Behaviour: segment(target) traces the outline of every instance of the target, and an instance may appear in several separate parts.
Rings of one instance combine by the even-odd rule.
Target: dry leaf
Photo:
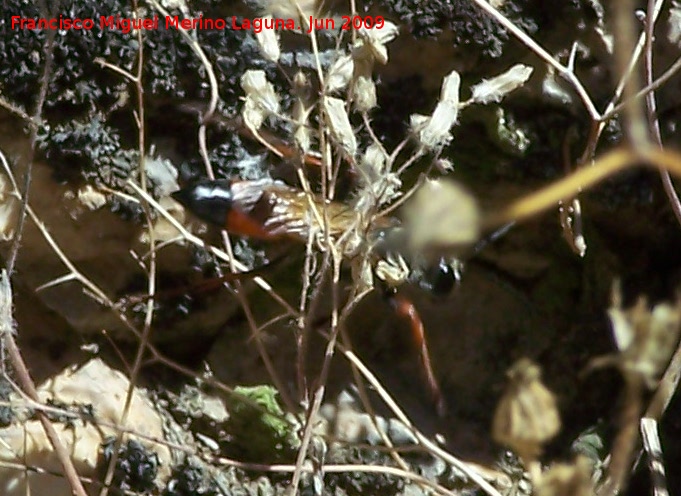
[[[594,496],[594,489],[592,479],[592,465],[589,459],[583,456],[578,456],[574,463],[570,464],[562,463],[558,463],[551,466],[541,477],[533,493],[537,496]]]
[[[555,398],[553,394],[543,385],[540,379],[541,373],[540,368],[528,358],[522,358],[508,370],[509,384],[497,407],[493,421],[492,434],[495,441],[509,447],[522,458],[526,464],[541,454],[543,444],[550,440],[559,432],[561,424]]]

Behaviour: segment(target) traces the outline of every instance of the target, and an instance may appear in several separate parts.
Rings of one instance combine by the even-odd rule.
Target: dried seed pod
[[[518,64],[502,74],[488,80],[484,80],[471,88],[472,96],[472,100],[477,103],[486,104],[500,101],[509,93],[525,84],[533,72],[533,68],[522,64]]]
[[[659,303],[651,311],[645,298],[639,298],[634,306],[624,310],[621,305],[621,297],[618,282],[613,285],[613,303],[608,312],[611,322],[616,343],[620,353],[619,364],[623,371],[640,374],[648,387],[652,389],[656,387],[659,376],[665,369],[677,345],[681,328],[681,298],[673,305],[666,303]]]
[[[405,207],[404,216],[409,248],[411,253],[422,254],[429,258],[443,255],[454,254],[473,245],[480,237],[481,214],[475,197],[459,184],[448,180],[428,180],[421,187]]]
[[[565,464],[561,463],[552,465],[541,477],[535,488],[534,494],[538,496],[591,496],[595,493],[592,478],[592,464],[590,460],[583,456],[578,456],[573,464]]]
[[[493,421],[492,434],[495,441],[501,444],[508,446],[521,457],[526,464],[541,454],[543,444],[555,436],[560,429],[560,419],[554,395],[540,382],[540,367],[527,358],[522,358],[508,370],[509,384],[497,407]]]

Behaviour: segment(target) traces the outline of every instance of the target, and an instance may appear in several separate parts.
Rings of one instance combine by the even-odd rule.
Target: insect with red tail
[[[305,243],[314,232],[322,232],[322,220],[309,213],[315,208],[319,212],[325,209],[329,236],[336,238],[343,235],[357,220],[357,212],[353,206],[340,202],[322,202],[320,198],[279,182],[268,180],[242,181],[220,180],[200,180],[174,193],[173,197],[202,220],[236,235],[267,241],[289,239]],[[438,412],[443,415],[445,408],[445,401],[431,362],[423,324],[416,308],[411,301],[399,293],[398,286],[409,279],[432,293],[440,294],[449,292],[455,284],[456,272],[444,259],[420,271],[410,271],[398,249],[401,235],[399,221],[391,217],[380,217],[373,222],[367,233],[365,242],[371,251],[370,256],[374,266],[374,281],[398,316],[407,320],[415,343],[420,353],[426,386]],[[404,277],[390,277],[390,267],[402,267],[405,273]]]

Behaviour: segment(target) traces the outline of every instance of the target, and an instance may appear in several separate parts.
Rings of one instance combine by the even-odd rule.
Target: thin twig
[[[88,496],[84,488],[68,452],[67,452],[50,420],[44,412],[37,413],[40,422],[55,452],[58,459],[63,467],[65,475],[74,493],[78,496]],[[39,402],[38,394],[31,376],[12,335],[9,334],[4,336],[4,344],[20,385],[25,393],[34,401]],[[28,486],[26,490],[30,490]]]
[[[571,84],[581,99],[592,120],[598,121],[601,117],[591,98],[581,82],[570,68],[562,64],[528,35],[516,26],[496,8],[491,5],[485,0],[470,0],[474,3],[503,26],[538,56],[548,64],[555,68],[560,75]]]
[[[648,86],[652,85],[654,76],[653,61],[653,45],[655,24],[649,18],[655,7],[656,0],[648,0],[647,14],[645,22],[645,31],[646,37],[644,62],[645,66],[645,84]],[[646,95],[646,115],[648,122],[648,127],[653,141],[658,147],[662,148],[663,146],[659,123],[657,115],[657,107],[654,89]],[[660,174],[664,190],[668,198],[670,206],[679,224],[681,224],[681,202],[676,192],[669,172],[661,169]]]
[[[632,150],[625,148],[618,148],[602,156],[590,167],[578,169],[571,174],[554,182],[540,190],[529,194],[512,203],[501,211],[488,216],[484,223],[485,227],[491,229],[502,226],[512,221],[524,220],[556,205],[564,198],[583,190],[589,189],[603,180],[629,168],[643,166],[669,170],[673,175],[681,177],[681,155],[670,150]]]
[[[121,417],[121,424],[126,425],[129,416],[138,375],[141,369],[145,352],[150,339],[155,306],[156,280],[156,257],[155,234],[153,228],[152,212],[148,203],[143,202],[142,206],[145,214],[149,239],[150,253],[148,265],[148,293],[149,297],[146,303],[145,315],[141,338],[138,343],[132,366],[130,370],[129,385],[126,396]],[[143,80],[144,58],[144,45],[143,30],[137,29],[137,36],[138,51],[137,55],[136,74],[130,80],[135,85],[137,99],[136,122],[138,131],[139,177],[142,189],[147,192],[145,107]],[[113,480],[119,451],[124,439],[123,435],[119,434],[116,438],[103,483],[103,487],[100,496],[108,496],[109,487]],[[133,11],[135,16],[139,17],[137,0],[133,0]]]
[[[24,181],[21,205],[12,243],[7,260],[6,267],[10,278],[13,274],[21,243],[26,218],[29,195],[32,178],[32,171],[37,143],[37,136],[39,129],[39,124],[42,120],[42,113],[46,100],[52,71],[55,30],[46,30],[46,37],[43,49],[44,66],[40,81],[39,91],[33,114],[29,122],[30,133],[29,137],[30,147],[25,162]],[[45,3],[41,2],[41,9],[46,17],[47,11]]]

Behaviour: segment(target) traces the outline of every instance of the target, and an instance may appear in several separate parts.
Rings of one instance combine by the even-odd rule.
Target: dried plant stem
[[[145,318],[141,335],[129,374],[129,385],[126,395],[121,416],[121,424],[125,427],[129,416],[138,375],[142,367],[144,357],[151,335],[155,304],[156,282],[156,245],[150,205],[146,202],[141,202],[145,215],[150,247],[147,276],[148,283],[147,292],[149,297],[146,303]],[[144,56],[144,47],[143,30],[137,30],[137,42],[138,46],[136,72],[130,79],[135,86],[137,103],[135,117],[138,133],[138,143],[139,165],[138,170],[141,187],[146,193],[147,189],[145,108],[143,80]],[[124,439],[123,434],[119,432],[114,443],[111,456],[104,479],[100,496],[107,496],[114,476],[119,451]],[[137,0],[133,0],[133,8],[135,15],[139,15]]]
[[[540,190],[527,195],[508,206],[501,211],[491,215],[485,220],[485,228],[493,228],[502,226],[509,222],[524,220],[556,205],[563,199],[580,191],[588,189],[605,179],[626,169],[642,165],[666,170],[681,178],[681,154],[667,150],[658,150],[654,149],[634,150],[623,148],[618,148],[601,157],[590,167],[582,168]]]
[[[625,384],[622,408],[619,421],[619,429],[611,450],[610,460],[604,485],[597,491],[598,496],[614,496],[619,494],[623,491],[631,470],[632,462],[638,439],[638,428],[642,410],[642,396],[644,389],[643,377],[637,372],[624,371]]]
[[[38,410],[37,414],[40,422],[51,444],[55,451],[57,457],[64,469],[64,474],[68,481],[74,494],[78,496],[88,496],[84,488],[75,468],[68,452],[67,452],[51,422],[44,412]],[[36,402],[40,402],[36,388],[24,361],[13,337],[11,333],[8,333],[3,336],[3,344],[6,348],[11,363],[17,376],[18,381],[24,392],[28,395],[30,399]]]
[[[614,117],[618,113],[622,111],[625,107],[640,99],[645,97],[648,94],[658,89],[662,86],[681,69],[681,56],[658,78],[655,81],[644,87],[632,96],[630,100],[626,100],[614,107],[611,110],[604,114],[603,119],[604,122]]]
[[[36,142],[39,129],[39,124],[42,120],[42,114],[47,95],[50,80],[52,72],[54,45],[54,38],[57,33],[53,30],[47,30],[45,42],[42,48],[44,63],[38,94],[33,114],[29,121],[29,139],[30,147],[25,161],[26,167],[24,174],[24,184],[20,209],[16,227],[6,264],[8,276],[12,277],[18,256],[27,214],[27,208],[32,178],[32,170],[36,147]],[[41,3],[41,11],[47,18],[47,9],[45,3]]]
[[[0,97],[0,107],[4,108],[12,113],[16,115],[29,124],[36,125],[34,119],[26,113],[23,109],[12,103],[4,98]]]
[[[664,463],[662,449],[659,436],[658,423],[655,419],[645,417],[640,420],[641,435],[646,452],[648,456],[648,464],[653,484],[653,492],[654,496],[670,496],[667,487]]]
[[[485,0],[470,0],[498,22],[544,61],[551,66],[565,79],[571,84],[581,99],[592,120],[596,121],[600,120],[601,116],[580,80],[576,76],[572,69],[562,64],[536,42],[528,35],[516,26],[497,9]]]
[[[331,329],[330,338],[328,341],[322,366],[313,396],[313,400],[307,413],[306,418],[306,423],[296,461],[296,469],[293,474],[292,481],[290,487],[294,494],[297,493],[301,475],[301,469],[306,458],[307,452],[312,434],[313,422],[319,411],[324,395],[329,372],[337,341],[339,330],[338,308],[340,273],[340,268],[342,260],[341,254],[334,250],[331,251],[332,271],[332,296],[333,302],[331,320]]]
[[[654,76],[653,61],[653,45],[655,22],[650,13],[655,11],[657,0],[648,0],[647,13],[645,25],[645,54],[644,58],[645,70],[645,84],[648,86],[652,85]],[[647,123],[651,136],[654,143],[662,149],[663,146],[659,123],[657,116],[657,108],[655,94],[654,90],[648,93],[645,98]],[[681,202],[676,192],[669,172],[661,169],[660,174],[664,190],[668,198],[670,206],[679,224],[681,224]]]
[[[413,424],[380,382],[376,377],[353,352],[339,345],[339,349],[350,362],[356,366],[370,385],[374,388],[381,398],[396,417],[400,421],[409,428],[416,437],[419,443],[433,455],[441,458],[461,471],[490,496],[500,496],[499,492],[487,482],[477,470],[444,450],[415,428]]]

